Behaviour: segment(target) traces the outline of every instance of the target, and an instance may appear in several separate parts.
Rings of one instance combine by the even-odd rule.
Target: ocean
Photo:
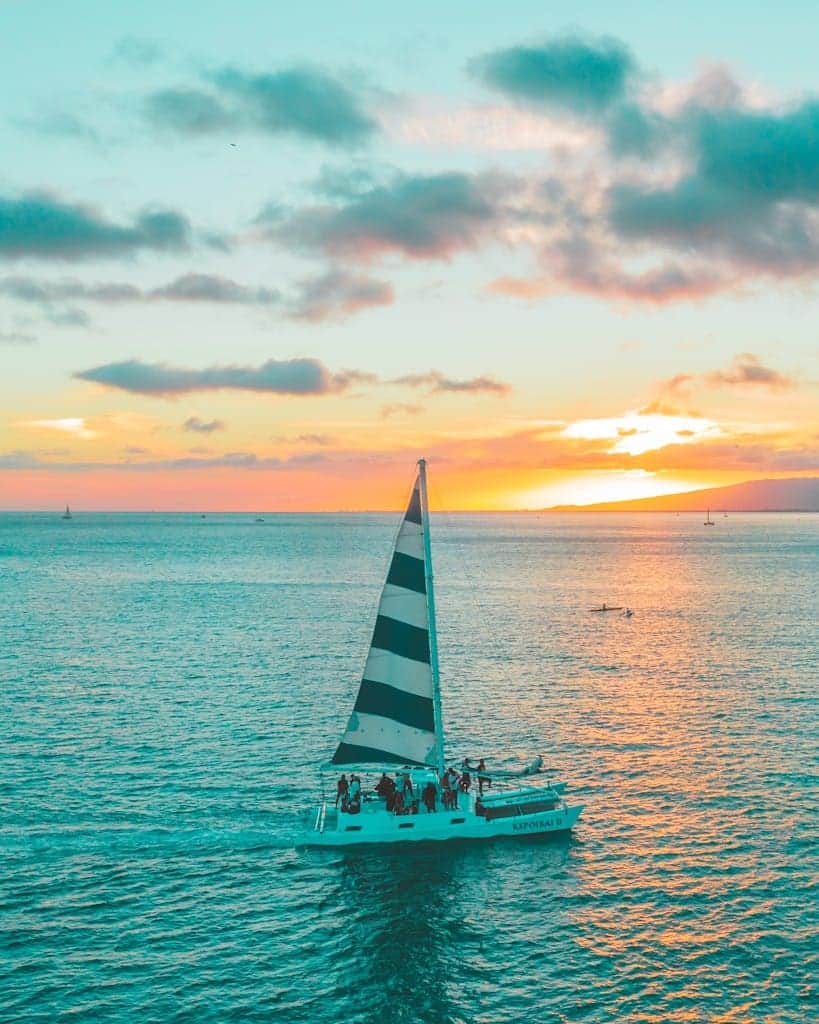
[[[817,1020],[819,831],[817,772],[819,749],[819,515],[730,515],[706,530],[699,514],[436,515],[432,521],[447,757],[484,756],[490,766],[521,764],[541,753],[586,809],[571,836],[338,851],[298,849],[299,814],[318,799],[320,763],[334,751],[354,698],[396,522],[395,515],[266,515],[77,514],[67,523],[56,514],[0,514],[0,1019],[4,1022],[299,1022],[305,1024],[518,1024],[522,1022],[804,1022]],[[588,613],[602,602],[633,607],[633,618]]]

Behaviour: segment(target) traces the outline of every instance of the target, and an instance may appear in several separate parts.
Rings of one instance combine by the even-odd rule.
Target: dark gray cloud
[[[692,157],[693,169],[669,187],[661,188],[617,183],[609,193],[609,222],[619,237],[628,240],[645,240],[720,258],[741,266],[777,274],[799,274],[819,267],[819,229],[814,215],[819,207],[819,103],[810,100],[786,112],[753,111],[726,107],[712,110],[686,109],[677,120],[673,130]]]
[[[0,196],[0,258],[10,259],[27,258],[70,260],[129,256],[140,250],[184,250],[190,245],[190,227],[186,217],[171,210],[152,210],[141,213],[130,224],[112,222],[90,207],[64,202],[52,196],[39,193],[30,193],[18,198]]]
[[[453,172],[430,175],[398,174],[387,184],[365,187],[359,192],[336,203],[309,207],[288,214],[274,208],[263,210],[258,219],[268,237],[287,246],[365,261],[392,252],[419,259],[446,259],[456,251],[476,247],[501,221],[500,201],[509,183],[488,175],[474,176]]]
[[[216,366],[199,369],[176,367],[161,363],[148,363],[135,359],[101,365],[75,374],[76,378],[132,393],[166,397],[174,397],[189,393],[227,389],[296,396],[314,396],[340,394],[357,385],[385,385],[426,390],[429,394],[452,393],[484,393],[504,395],[510,390],[509,385],[492,377],[482,376],[466,379],[451,378],[437,371],[410,375],[384,381],[373,374],[358,370],[344,370],[332,372],[320,361],[314,358],[297,358],[288,360],[270,360],[258,366]],[[185,424],[186,429],[207,431],[196,417],[191,417]]]
[[[219,419],[204,421],[198,417],[192,416],[185,420],[183,424],[183,430],[203,434],[208,434],[225,429],[225,423]]]
[[[367,308],[393,304],[394,292],[392,286],[384,282],[336,269],[332,269],[319,277],[302,282],[299,293],[291,306],[291,315],[295,318],[314,322],[347,317]]]
[[[156,126],[186,135],[205,135],[236,127],[236,117],[222,102],[219,97],[198,88],[186,87],[179,87],[159,90],[147,97],[145,109],[147,118]]]
[[[507,394],[511,389],[509,384],[487,376],[482,376],[466,379],[457,379],[448,377],[437,371],[431,371],[427,373],[406,375],[393,379],[390,383],[400,386],[423,389],[431,393],[452,393],[477,392],[492,393],[502,395]]]
[[[231,279],[216,275],[197,273],[189,273],[179,277],[168,285],[149,290],[146,297],[150,300],[163,299],[190,302],[206,302],[248,305],[275,305],[281,298],[279,291],[268,287],[251,287],[239,284]]]
[[[24,302],[39,306],[50,314],[60,303],[83,300],[108,304],[140,302],[173,301],[265,306],[278,304],[281,297],[278,290],[261,286],[246,286],[219,275],[196,273],[189,273],[180,276],[165,285],[146,289],[122,282],[87,283],[75,278],[48,281],[25,276],[10,276],[0,279],[0,294]]]
[[[515,46],[494,51],[477,59],[470,65],[472,72],[487,84],[508,96],[545,107],[562,109],[577,113],[595,115],[600,114],[624,96],[630,79],[636,72],[635,62],[625,46],[615,39],[587,39],[576,36],[564,36],[547,41],[539,45]]]
[[[318,69],[305,67],[295,67],[268,73],[252,73],[233,67],[227,67],[208,76],[202,85],[163,89],[151,94],[146,101],[146,115],[154,125],[184,134],[206,134],[228,131],[234,132],[251,131],[273,135],[289,134],[337,146],[355,146],[365,143],[377,133],[378,125],[355,92],[341,81]]]
[[[298,358],[287,360],[270,360],[258,366],[216,366],[197,370],[131,360],[107,364],[76,373],[76,378],[134,393],[166,397],[172,397],[187,393],[227,389],[296,396],[321,395],[343,392],[353,384],[374,381],[371,375],[355,371],[330,372],[324,364],[313,358]]]

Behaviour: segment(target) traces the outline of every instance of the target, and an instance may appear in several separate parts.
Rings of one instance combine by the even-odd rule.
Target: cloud
[[[72,112],[56,108],[45,110],[36,116],[16,118],[16,123],[22,128],[33,131],[40,135],[56,138],[73,139],[95,144],[100,142],[99,134],[92,126]]]
[[[511,47],[494,51],[473,61],[470,68],[483,82],[510,97],[544,107],[561,109],[581,114],[598,115],[624,95],[630,79],[636,72],[635,62],[624,45],[615,39],[584,39],[578,36],[562,36],[538,45]]]
[[[381,118],[386,133],[404,144],[451,149],[458,146],[473,154],[476,150],[519,151],[537,151],[543,154],[574,150],[579,151],[587,150],[595,144],[599,131],[597,127],[571,121],[560,115],[548,116],[541,110],[514,108],[503,102],[492,104],[459,103],[443,96],[431,96],[418,99],[382,113]]]
[[[696,379],[694,375],[683,373],[678,373],[660,383],[660,391],[662,395],[683,396],[687,394],[692,384]],[[653,405],[659,405],[659,403],[653,403]]]
[[[691,154],[692,169],[667,186],[660,187],[629,183],[614,184],[609,194],[609,222],[622,239],[642,239],[727,260],[747,268],[778,275],[799,274],[819,268],[819,101],[808,100],[788,111],[756,111],[732,108],[685,110],[675,122],[675,133]]]
[[[49,463],[43,463],[36,455],[20,450],[10,452],[0,453],[0,470],[24,470],[48,468]]]
[[[0,470],[45,470],[69,472],[108,471],[143,472],[211,470],[221,468],[256,471],[302,469],[320,465],[328,460],[327,454],[319,452],[303,452],[285,459],[248,452],[231,452],[205,457],[183,457],[135,461],[129,456],[119,462],[62,462],[46,461],[33,454],[18,450],[0,454]],[[190,451],[204,452],[203,448]]]
[[[228,278],[210,274],[188,273],[177,278],[168,285],[149,290],[145,295],[148,300],[163,299],[190,302],[206,302],[249,305],[269,305],[277,303],[281,297],[278,290],[266,287],[250,287],[242,285]]]
[[[16,426],[25,428],[57,431],[63,433],[67,433],[84,440],[89,440],[98,436],[97,432],[88,427],[85,419],[81,417],[71,417],[59,419],[47,419],[24,421],[17,422]]]
[[[89,319],[82,311],[62,305],[67,302],[80,300],[111,305],[165,301],[243,305],[250,306],[274,306],[281,300],[280,292],[272,288],[260,286],[245,286],[225,277],[211,274],[190,273],[180,276],[165,285],[144,289],[122,282],[108,282],[86,283],[77,279],[65,278],[55,281],[46,281],[24,276],[11,276],[0,279],[0,294],[22,302],[38,306],[52,322],[59,324],[88,326]]]
[[[551,275],[528,278],[501,277],[489,283],[488,290],[494,293],[524,300],[535,301],[568,289],[575,292],[618,301],[658,306],[681,301],[692,301],[705,298],[726,288],[726,281],[717,274],[702,268],[687,268],[669,262],[642,272],[631,272],[623,269],[611,260],[601,260],[593,247],[589,247],[588,260],[565,260],[559,246],[543,253],[546,261],[552,261]]]
[[[250,73],[234,67],[228,67],[207,76],[204,86],[169,88],[152,93],[146,101],[146,116],[155,125],[181,134],[200,135],[221,132],[251,131],[271,135],[289,134],[331,145],[356,146],[368,142],[378,131],[378,124],[365,109],[359,97],[348,86],[319,69],[304,67],[294,67],[269,73]]]
[[[29,193],[19,198],[0,196],[0,258],[11,259],[25,258],[77,260],[95,258],[129,256],[140,250],[177,251],[187,249],[190,243],[190,227],[185,217],[170,210],[143,211],[130,225],[112,222],[90,207],[67,203],[43,193]]]
[[[227,389],[296,396],[314,396],[340,394],[357,385],[388,385],[426,390],[429,394],[446,393],[484,393],[504,395],[511,389],[508,384],[488,376],[460,379],[448,377],[437,371],[408,375],[385,381],[368,372],[350,369],[332,372],[319,360],[305,357],[279,361],[272,359],[258,366],[215,366],[199,369],[176,367],[161,363],[146,363],[135,359],[101,365],[73,374],[78,379],[137,394],[168,397],[197,392]],[[199,419],[193,417],[186,422],[186,429],[203,429],[187,425]]]
[[[704,379],[711,387],[752,387],[761,386],[774,391],[792,390],[796,385],[793,379],[785,376],[772,368],[764,366],[753,353],[741,353],[735,357],[728,370],[716,371],[706,375]]]
[[[726,291],[739,292],[745,283],[761,276],[782,280],[815,277],[819,270],[819,99],[810,97],[776,107],[759,89],[744,86],[723,66],[707,66],[689,83],[650,83],[622,42],[566,36],[530,46],[514,46],[494,51],[472,62],[471,71],[494,90],[589,134],[581,152],[565,146],[539,196],[525,185],[506,205],[503,237],[532,245],[539,265],[535,274],[502,276],[488,286],[494,293],[537,302],[560,292],[576,292],[624,303],[660,304],[701,299]]]
[[[383,406],[380,411],[380,415],[383,420],[397,415],[404,416],[413,416],[421,414],[424,411],[422,406],[416,404],[406,403],[394,403]]]
[[[505,395],[511,390],[510,385],[491,377],[483,376],[467,379],[457,379],[448,377],[437,371],[431,371],[427,373],[406,375],[393,379],[390,383],[400,386],[425,389],[432,393],[470,393],[481,392]]]
[[[148,120],[158,127],[185,135],[203,135],[224,131],[235,126],[235,118],[218,97],[197,88],[180,87],[157,90],[146,99],[145,110]]]
[[[225,424],[221,419],[216,419],[209,421],[202,421],[199,417],[193,416],[185,420],[183,427],[184,430],[204,434],[208,434],[225,429]]]
[[[0,331],[0,344],[30,344],[36,342],[36,336],[25,332],[15,331],[8,332]]]
[[[396,174],[387,184],[366,187],[356,194],[343,197],[336,203],[303,208],[288,214],[274,208],[263,210],[257,220],[267,237],[287,246],[365,262],[392,252],[414,259],[448,259],[455,251],[476,248],[500,223],[499,199],[508,186],[496,176],[452,172],[429,175]]]
[[[310,358],[297,358],[288,360],[269,360],[257,367],[243,366],[216,366],[198,370],[131,360],[107,364],[74,374],[75,378],[134,393],[165,397],[170,397],[193,392],[227,389],[286,395],[308,396],[340,393],[353,384],[372,381],[371,375],[355,371],[332,373],[320,361]]]
[[[365,309],[392,304],[394,300],[394,292],[392,286],[384,282],[336,269],[332,269],[319,277],[302,282],[298,296],[291,305],[291,317],[310,321],[319,321],[344,318]]]
[[[162,56],[162,49],[158,43],[145,38],[129,35],[121,38],[114,48],[112,55],[114,59],[131,65],[136,68],[145,68],[158,62]]]
[[[727,369],[713,371],[702,374],[679,373],[660,383],[659,390],[661,395],[686,396],[698,383],[709,388],[763,388],[772,391],[785,391],[797,388],[795,380],[770,367],[763,365],[755,354],[747,352],[738,354]]]

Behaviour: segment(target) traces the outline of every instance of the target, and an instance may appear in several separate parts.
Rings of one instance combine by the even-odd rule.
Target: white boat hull
[[[531,814],[492,818],[474,813],[474,803],[470,801],[470,807],[432,813],[423,812],[413,815],[397,815],[386,813],[339,814],[325,804],[319,807],[309,829],[303,835],[302,846],[343,847],[352,845],[455,840],[462,839],[476,840],[564,832],[570,830],[576,823],[583,809],[583,805],[573,806],[560,805],[552,809]]]

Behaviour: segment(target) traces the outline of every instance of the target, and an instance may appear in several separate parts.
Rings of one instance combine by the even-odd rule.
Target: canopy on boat
[[[381,596],[369,651],[356,701],[344,735],[331,761],[332,765],[424,765],[444,768],[440,710],[426,491],[425,464],[422,459],[395,542],[391,563]]]

